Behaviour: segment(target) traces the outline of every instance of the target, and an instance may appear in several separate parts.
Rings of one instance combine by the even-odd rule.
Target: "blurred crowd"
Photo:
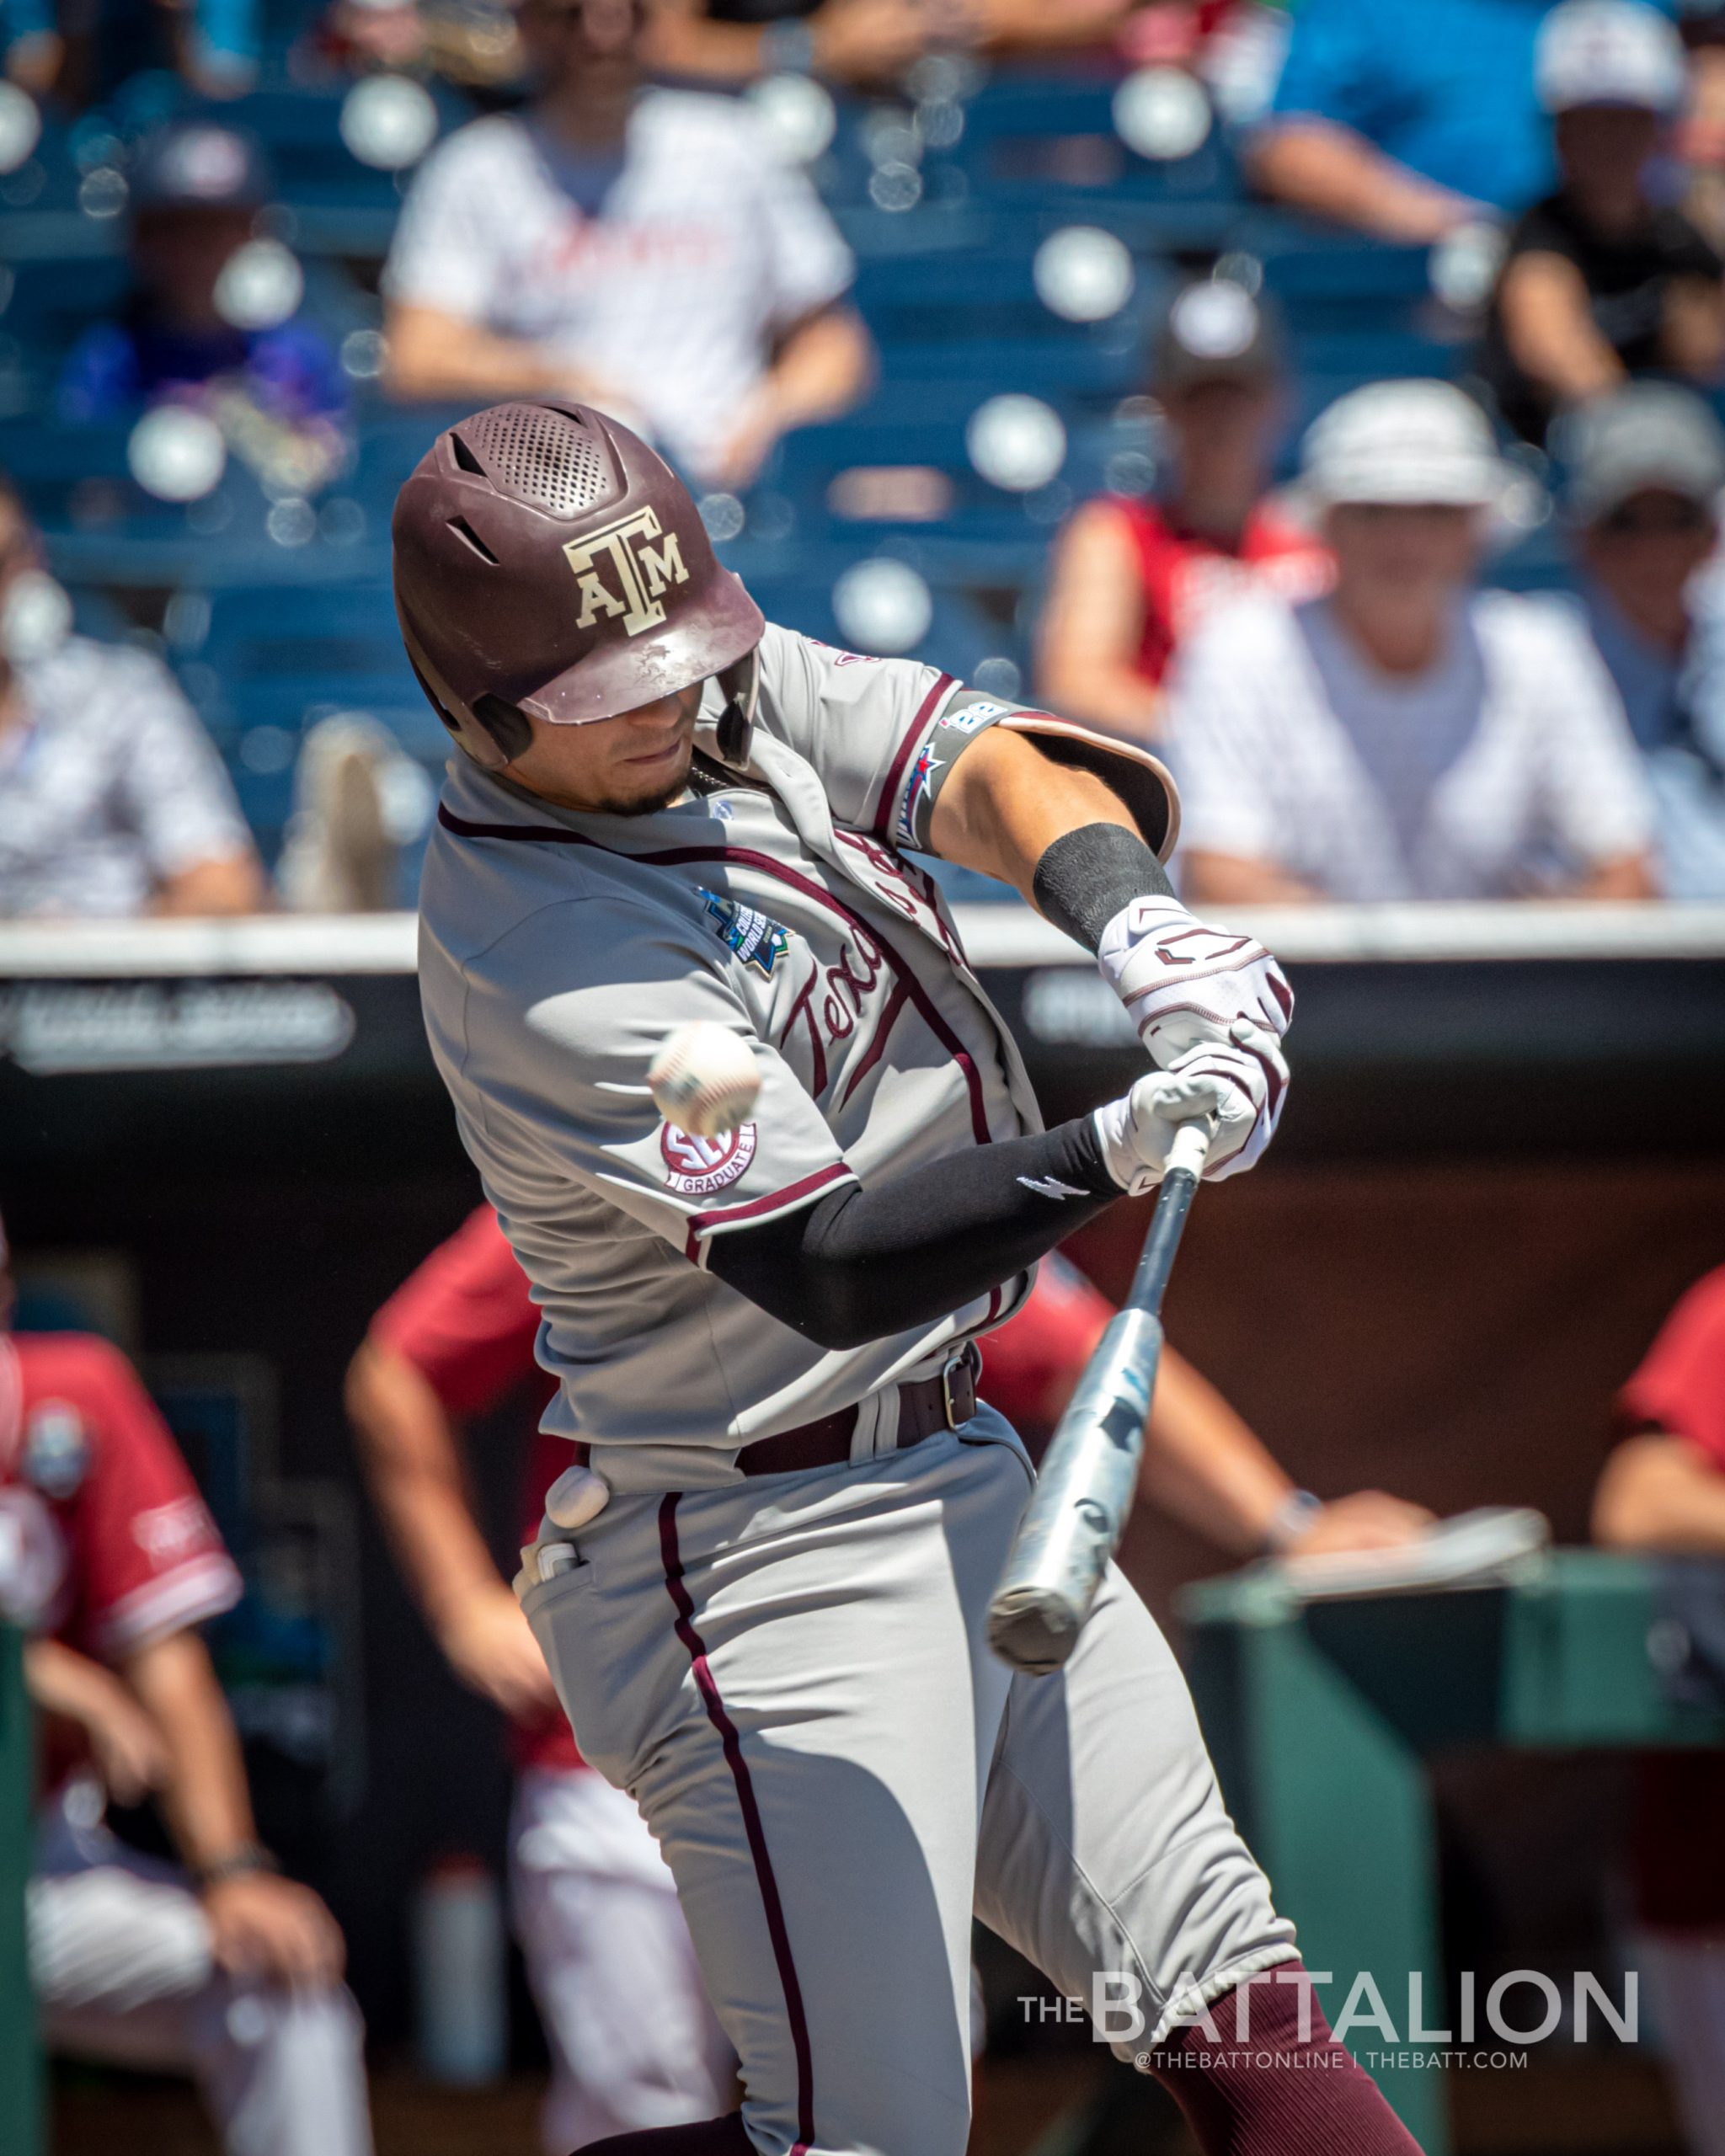
[[[1066,52],[1076,70],[1152,57],[1228,81],[1242,167],[1262,196],[1383,243],[1459,246],[1493,270],[1461,382],[1391,380],[1345,392],[1304,430],[1292,483],[1274,485],[1301,386],[1277,305],[1235,258],[1179,263],[1143,355],[1143,398],[1159,440],[1153,479],[1077,504],[1049,542],[1032,691],[1054,708],[1164,747],[1186,793],[1186,883],[1204,901],[1725,895],[1725,581],[1716,558],[1725,442],[1714,412],[1725,369],[1725,264],[1714,243],[1725,140],[1725,11],[1669,13],[1642,0],[1429,0],[1386,13],[1365,1],[1046,8],[999,0],[526,0],[446,6],[342,0],[302,31],[296,66],[482,79],[491,110],[454,127],[413,176],[382,273],[381,392],[406,406],[563,394],[616,409],[719,498],[746,497],[786,435],[858,408],[875,385],[875,348],[839,224],[738,85],[762,75],[886,86],[937,54]],[[359,908],[401,899],[389,800],[402,754],[386,728],[346,712],[306,728],[287,836],[265,866],[212,744],[149,637],[77,620],[19,484],[0,495],[0,909],[24,915]],[[127,292],[57,363],[61,424],[169,423],[141,440],[171,468],[215,446],[293,509],[352,457],[356,380],[305,294],[259,141],[213,99],[250,85],[259,25],[246,0],[207,0],[118,28],[102,11],[12,1],[3,16],[12,79],[73,109],[151,34],[206,101],[142,136],[127,174]],[[1487,589],[1540,488],[1555,497],[1567,591]]]
[[[1047,8],[998,0],[340,0],[302,28],[294,67],[457,80],[489,107],[445,136],[413,174],[382,270],[375,376],[387,400],[474,405],[519,395],[585,398],[646,430],[717,500],[745,499],[786,435],[855,410],[873,391],[879,363],[849,246],[816,188],[739,84],[818,78],[883,91],[937,56],[991,54],[1092,72],[1144,59],[1209,80],[1260,196],[1381,243],[1450,248],[1487,277],[1460,381],[1388,380],[1347,391],[1305,428],[1291,483],[1279,485],[1302,382],[1274,299],[1237,256],[1178,263],[1144,351],[1141,398],[1159,443],[1152,479],[1076,504],[1048,543],[1032,693],[1056,709],[1165,748],[1187,797],[1183,875],[1204,900],[1725,897],[1725,580],[1716,559],[1725,444],[1713,407],[1725,382],[1725,8],[1671,12],[1647,0],[1427,0],[1386,13],[1368,0]],[[11,0],[1,15],[12,79],[72,110],[153,40],[204,102],[142,135],[126,177],[127,288],[59,361],[54,408],[70,427],[166,419],[131,447],[173,471],[206,453],[249,468],[290,519],[353,454],[355,371],[309,307],[262,147],[216,101],[253,83],[260,15],[250,0],[136,11]],[[387,728],[345,712],[306,729],[288,831],[266,867],[199,719],[148,638],[83,625],[49,569],[24,482],[0,495],[0,908],[14,915],[357,908],[409,896],[394,869],[400,750]],[[1504,545],[1527,527],[1530,490],[1554,499],[1567,591],[1491,590]]]

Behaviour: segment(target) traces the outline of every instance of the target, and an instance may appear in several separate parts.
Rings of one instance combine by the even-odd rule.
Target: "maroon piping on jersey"
[[[956,685],[956,677],[942,673],[927,695],[897,746],[886,774],[873,822],[873,835],[883,841],[888,837],[892,808],[900,781],[911,749],[946,693]]]
[[[736,1205],[712,1209],[692,1216],[688,1222],[685,1249],[689,1259],[698,1265],[701,1261],[700,1242],[716,1231],[793,1209],[816,1193],[843,1181],[856,1181],[853,1171],[841,1160],[830,1163],[782,1188]]]
[[[695,1608],[685,1581],[676,1526],[679,1492],[663,1497],[658,1516],[665,1583],[676,1612],[675,1631],[691,1657],[692,1668],[708,1717],[720,1737],[724,1757],[734,1781],[785,2004],[797,2071],[797,2137],[788,2156],[805,2156],[814,2140],[812,2049],[807,2019],[782,1903],[749,1768],[743,1755],[740,1734],[727,1710],[702,1641],[694,1625]]]
[[[921,981],[878,929],[866,926],[820,883],[754,850],[732,847],[676,847],[633,854],[561,827],[480,824],[459,817],[441,803],[437,819],[443,827],[463,838],[577,845],[644,865],[669,867],[698,862],[733,862],[755,870],[796,889],[878,943],[892,973],[934,1036],[960,1070],[966,1082],[975,1143],[991,1143],[980,1074],[973,1059],[933,1003]]]

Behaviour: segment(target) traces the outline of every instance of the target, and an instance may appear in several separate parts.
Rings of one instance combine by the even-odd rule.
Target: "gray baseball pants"
[[[985,1612],[1032,1485],[1028,1457],[1003,1418],[985,1406],[963,1429],[866,1461],[679,1495],[622,1494],[573,1537],[544,1524],[541,1541],[572,1540],[578,1562],[541,1582],[529,1558],[521,1595],[585,1758],[638,1802],[672,1869],[710,1996],[741,2063],[747,2134],[766,2156],[963,2156],[969,2125],[969,1934],[973,1911],[1072,1997],[1140,1999],[1141,2027],[1117,2013],[1106,2025],[1127,2057],[1245,1976],[1295,1958],[1293,1934],[1224,1809],[1183,1681],[1167,1644],[1136,1595],[1114,1572],[1065,1670],[1040,1680],[1013,1675],[987,1648]]]

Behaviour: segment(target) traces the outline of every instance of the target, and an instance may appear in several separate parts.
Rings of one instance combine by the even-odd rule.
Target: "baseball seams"
[[[654,1104],[668,1123],[697,1138],[726,1136],[745,1124],[759,1094],[761,1081],[750,1049],[740,1033],[713,1021],[699,1020],[679,1027],[670,1034],[649,1070],[649,1082]]]

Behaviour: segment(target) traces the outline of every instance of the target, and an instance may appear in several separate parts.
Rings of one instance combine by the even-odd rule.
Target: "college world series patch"
[[[707,914],[722,942],[745,963],[768,978],[789,947],[787,930],[756,909],[703,889],[701,892]]]

